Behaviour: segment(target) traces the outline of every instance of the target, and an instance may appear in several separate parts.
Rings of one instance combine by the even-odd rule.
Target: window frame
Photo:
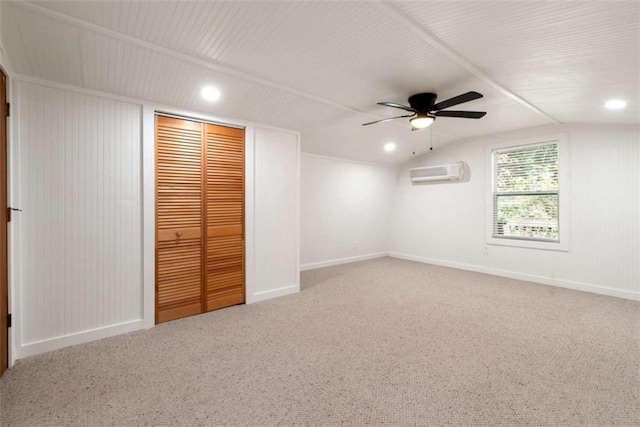
[[[569,146],[567,134],[554,134],[521,139],[512,139],[490,144],[485,150],[486,160],[485,164],[486,168],[485,180],[486,184],[485,235],[485,243],[489,245],[504,246],[547,250],[560,251],[569,251],[570,186],[569,171]],[[495,169],[494,153],[497,151],[514,150],[521,148],[557,142],[558,146],[558,242],[532,239],[517,237],[493,237],[493,220],[495,197],[494,189]]]

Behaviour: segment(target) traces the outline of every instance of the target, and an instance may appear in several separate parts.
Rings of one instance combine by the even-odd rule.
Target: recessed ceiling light
[[[219,100],[221,93],[219,89],[215,87],[211,86],[207,86],[202,89],[201,94],[202,98],[203,98],[208,101],[213,102]]]
[[[626,103],[624,100],[618,99],[611,99],[613,100],[609,100],[604,104],[605,108],[609,109],[616,110],[622,109],[626,107]]]
[[[396,147],[396,144],[392,142],[389,142],[384,145],[384,150],[387,152],[391,152],[395,151]]]

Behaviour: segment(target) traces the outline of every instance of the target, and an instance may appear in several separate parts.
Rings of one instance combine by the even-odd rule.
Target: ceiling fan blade
[[[434,105],[432,111],[445,109],[452,106],[478,99],[483,97],[483,95],[474,91],[472,91],[449,99],[441,102]]]
[[[412,117],[416,114],[413,114],[409,115],[405,115],[388,118],[362,124],[362,126],[366,126],[370,125],[384,122],[395,119],[402,118]]]
[[[396,103],[390,102],[379,102],[378,105],[381,105],[395,108],[399,108],[407,111],[414,112],[416,111],[413,108]]]
[[[435,116],[442,117],[449,117],[464,118],[479,119],[485,116],[487,112],[469,111],[458,111],[451,110],[447,111],[439,111],[434,113]]]

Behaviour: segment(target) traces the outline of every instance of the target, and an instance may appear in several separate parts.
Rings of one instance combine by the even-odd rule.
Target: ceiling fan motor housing
[[[433,93],[419,93],[421,94],[416,94],[409,97],[408,101],[411,107],[418,112],[425,112],[427,113],[433,110],[433,106],[434,106],[437,95]]]

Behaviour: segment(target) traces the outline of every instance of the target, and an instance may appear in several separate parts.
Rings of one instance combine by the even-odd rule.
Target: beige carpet
[[[174,426],[219,425],[640,425],[640,303],[388,258],[302,273],[302,293],[248,306],[239,306],[166,324],[154,328],[20,360],[0,381],[1,425],[119,425],[151,425]]]

